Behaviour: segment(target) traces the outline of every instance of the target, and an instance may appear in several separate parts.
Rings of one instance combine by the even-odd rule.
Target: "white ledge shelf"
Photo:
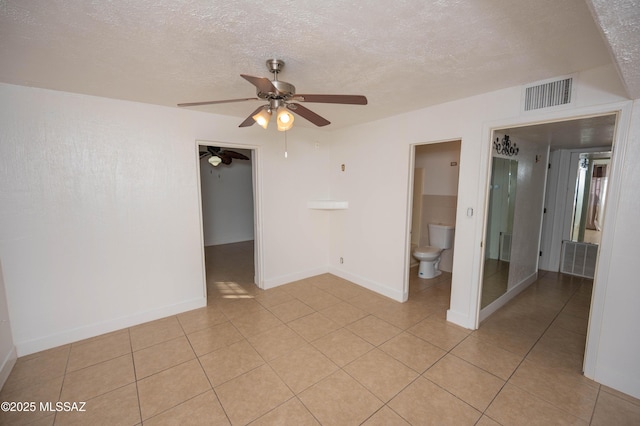
[[[308,208],[312,209],[321,210],[342,210],[348,208],[348,201],[324,200],[317,200],[315,201],[308,201]]]

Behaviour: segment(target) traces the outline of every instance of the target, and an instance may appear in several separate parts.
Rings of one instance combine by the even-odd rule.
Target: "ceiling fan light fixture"
[[[211,165],[215,167],[219,165],[222,161],[220,157],[212,155],[209,159],[208,161]]]
[[[286,108],[282,106],[277,109],[277,125],[279,131],[284,131],[289,130],[293,126],[294,118],[293,114],[286,109]]]
[[[265,129],[267,129],[271,116],[271,112],[269,108],[266,107],[252,117],[258,125],[259,125]]]

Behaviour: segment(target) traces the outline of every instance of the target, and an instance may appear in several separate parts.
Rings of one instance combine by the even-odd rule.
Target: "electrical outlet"
[[[340,264],[343,264],[344,262],[344,261],[343,257],[340,257]]]

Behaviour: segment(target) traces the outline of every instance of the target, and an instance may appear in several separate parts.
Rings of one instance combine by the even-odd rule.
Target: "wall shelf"
[[[314,201],[308,201],[308,208],[312,209],[321,210],[342,210],[348,208],[348,201],[326,200],[316,200]]]

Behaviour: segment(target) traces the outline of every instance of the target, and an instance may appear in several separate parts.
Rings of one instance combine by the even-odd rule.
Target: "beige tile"
[[[330,318],[340,326],[345,326],[367,316],[368,314],[360,309],[346,302],[340,302],[340,303],[332,305],[319,312],[328,318]]]
[[[386,304],[375,311],[376,316],[401,328],[406,329],[414,325],[430,316],[440,310],[440,306],[428,297],[414,298],[402,303],[395,302]],[[446,306],[448,309],[448,302]]]
[[[627,400],[614,395],[605,391],[600,391],[593,415],[591,425],[596,426],[607,426],[612,425],[621,426],[625,425],[636,426],[640,424],[640,405],[635,404]]]
[[[225,411],[233,424],[246,424],[279,406],[293,396],[289,389],[267,364],[214,388]]]
[[[403,331],[399,328],[394,326],[372,315],[369,315],[347,326],[347,328],[357,335],[375,346],[380,345],[396,336]]]
[[[403,333],[384,343],[379,348],[400,361],[417,372],[422,373],[446,354],[444,350],[430,343],[407,332]]]
[[[540,335],[523,334],[518,332],[517,326],[513,327],[505,328],[500,325],[485,326],[484,324],[481,324],[479,329],[474,332],[474,337],[480,340],[484,343],[495,346],[513,353],[523,358],[531,349],[539,339]]]
[[[599,386],[581,375],[561,369],[547,367],[525,360],[516,371],[511,379],[510,383],[575,416],[588,421],[593,411],[598,393]]]
[[[335,425],[358,424],[363,422],[382,406],[382,402],[346,373],[342,371],[338,371],[301,393],[299,397],[302,402],[322,425]]]
[[[280,287],[258,292],[255,296],[255,300],[263,307],[268,308],[290,301],[294,300],[293,296],[292,296],[285,290]]]
[[[211,387],[200,365],[197,360],[192,360],[143,379],[138,381],[138,389],[140,405],[143,421],[165,411],[183,402],[211,389]]]
[[[364,426],[410,426],[410,424],[403,419],[396,413],[392,410],[386,406],[384,406],[379,410],[372,415],[369,419],[362,424]]]
[[[522,357],[493,345],[485,343],[473,335],[468,337],[453,349],[451,353],[464,360],[504,380],[508,379],[522,361]]]
[[[145,420],[144,426],[162,426],[185,425],[193,426],[226,425],[231,425],[217,398],[211,389],[182,403],[158,415]]]
[[[18,358],[1,391],[0,396],[8,392],[14,392],[21,389],[27,388],[35,384],[59,377],[64,375],[68,360],[71,345],[65,345],[65,346],[48,350]]]
[[[2,391],[2,402],[35,402],[37,410],[29,412],[7,411],[9,412],[0,411],[0,425],[19,425],[32,424],[32,422],[41,421],[46,423],[50,413],[38,410],[41,402],[54,402],[58,401],[63,381],[63,377],[61,376],[56,378],[45,380],[29,386],[21,388],[11,393]]]
[[[283,324],[281,320],[277,318],[274,314],[266,310],[262,310],[253,313],[250,315],[239,316],[231,319],[232,324],[234,325],[243,336],[248,337],[259,334],[274,328]]]
[[[452,324],[427,318],[409,329],[408,332],[426,341],[447,351],[449,351],[464,339],[471,332],[455,325]]]
[[[70,351],[67,372],[73,371],[124,355],[131,352],[131,344],[129,336],[129,331],[126,329],[121,331],[112,333],[85,341],[72,344]]]
[[[556,325],[552,325],[539,340],[538,345],[551,350],[567,352],[583,355],[584,353],[586,341],[586,335],[573,332]]]
[[[571,425],[588,425],[587,421],[580,419],[529,393],[511,384],[507,383],[486,411],[485,414],[502,425],[526,426]]]
[[[56,424],[65,425],[97,425],[101,424],[120,425],[135,425],[141,422],[136,384],[132,383],[96,397],[87,401],[83,412],[59,412],[56,416]]]
[[[316,312],[313,308],[296,299],[295,299],[270,307],[269,310],[277,317],[282,321],[286,323],[296,319],[310,314]]]
[[[126,355],[69,373],[65,377],[60,400],[65,401],[86,401],[102,394],[131,383],[135,382],[134,367],[131,353]]]
[[[304,347],[273,360],[269,363],[273,369],[292,390],[297,394],[326,377],[335,372],[338,368],[335,364],[319,351],[307,343]]]
[[[342,367],[374,348],[374,346],[345,328],[341,328],[317,340],[312,343],[315,347],[339,366]]]
[[[527,355],[526,359],[529,361],[544,367],[563,369],[578,375],[582,376],[584,353],[568,352],[560,350],[556,350],[547,346],[537,343]]]
[[[295,320],[289,323],[289,326],[306,340],[310,342],[322,337],[339,328],[339,325],[323,315],[317,312]]]
[[[640,406],[640,399],[636,398],[633,397],[620,391],[616,390],[605,385],[601,385],[600,387],[601,391],[603,391],[612,394],[612,395],[625,400],[633,404],[638,405]]]
[[[411,424],[418,425],[474,425],[481,415],[479,411],[439,387],[427,379],[420,377],[387,404],[387,405]]]
[[[280,325],[280,326],[260,334],[253,336],[248,339],[253,348],[267,361],[274,359],[287,353],[289,353],[307,344],[305,340],[286,325]]]
[[[587,334],[588,319],[583,318],[571,315],[565,312],[561,312],[555,320],[553,324],[561,328],[565,329],[574,333],[585,335]]]
[[[197,356],[200,356],[228,346],[244,339],[242,335],[238,331],[230,322],[225,322],[220,324],[191,333],[187,337],[193,348]]]
[[[296,297],[309,306],[315,310],[319,311],[331,306],[342,302],[342,300],[324,291],[317,288],[298,295]]]
[[[480,411],[484,411],[495,397],[505,383],[505,381],[451,354],[448,354],[426,371],[423,376],[430,380],[467,403]]]
[[[497,422],[489,417],[485,415],[483,415],[478,422],[477,422],[475,426],[502,426]]]
[[[319,426],[320,424],[303,405],[298,398],[291,398],[286,402],[251,423],[251,426],[291,425],[302,426]]]
[[[418,377],[418,373],[384,352],[378,349],[374,349],[356,360],[345,367],[344,370],[357,380],[383,402],[387,402],[396,395],[410,383]]]
[[[173,316],[161,319],[130,328],[130,334],[132,349],[136,351],[153,345],[168,340],[184,335],[184,333],[176,316]]]
[[[264,307],[254,299],[250,298],[251,299],[233,299],[223,300],[219,307],[228,319],[234,319],[240,317],[253,315],[253,314],[266,311]]]
[[[251,346],[246,340],[243,340],[224,348],[200,357],[200,362],[213,386],[223,383],[262,365],[265,361]]]
[[[187,334],[223,323],[227,321],[227,319],[220,309],[213,307],[206,307],[197,309],[177,315],[178,320],[183,329],[184,333]]]
[[[317,285],[317,287],[327,292],[340,299],[347,301],[367,293],[370,293],[370,291],[348,281],[330,274],[326,274],[325,276],[318,276],[320,282]]]
[[[135,352],[133,353],[136,376],[138,380],[195,358],[195,355],[188,340],[185,336],[182,336]]]

